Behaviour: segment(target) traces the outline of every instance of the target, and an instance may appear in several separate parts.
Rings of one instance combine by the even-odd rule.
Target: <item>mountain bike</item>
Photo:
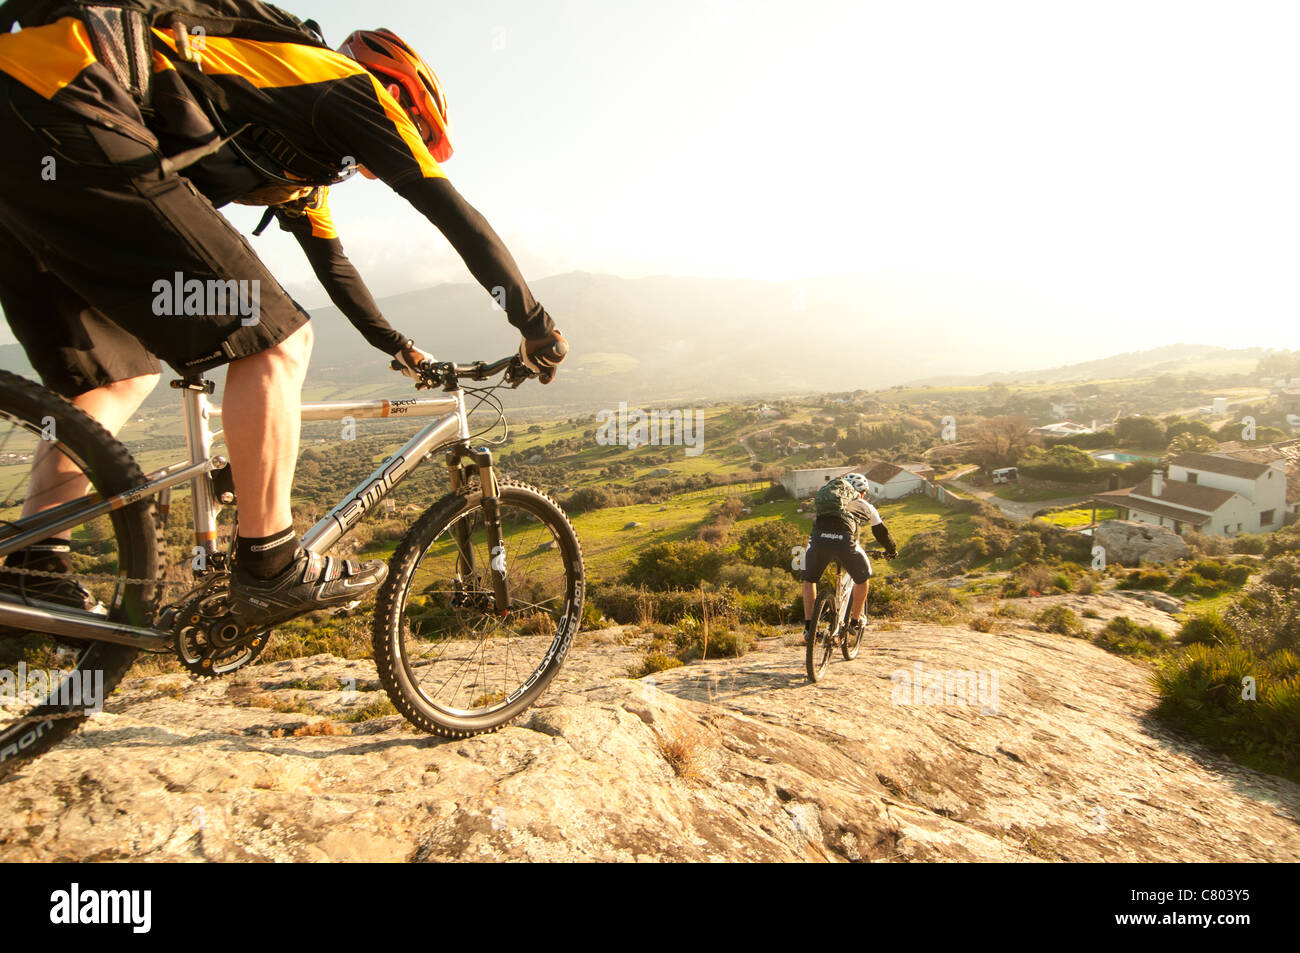
[[[145,475],[129,451],[86,414],[44,387],[10,373],[0,371],[0,558],[70,530],[73,574],[3,567],[0,591],[0,770],[47,750],[70,734],[120,681],[140,652],[173,653],[188,672],[203,679],[229,675],[255,661],[268,644],[270,629],[244,626],[229,609],[230,555],[219,536],[220,511],[237,503],[229,463],[211,450],[221,433],[209,425],[222,411],[209,401],[214,382],[195,377],[171,382],[181,392],[188,458]],[[491,363],[427,363],[418,370],[417,389],[443,391],[435,397],[305,404],[302,421],[372,418],[434,418],[302,536],[301,546],[323,555],[420,466],[442,452],[452,491],[427,508],[397,546],[376,599],[371,636],[379,679],[397,710],[421,731],[461,738],[497,729],[529,709],[556,676],[580,626],[586,585],[581,546],[571,523],[557,504],[539,489],[498,476],[491,449],[472,445],[468,414],[486,403],[509,431],[497,389],[519,387],[531,374],[516,356]],[[194,525],[193,555],[168,576],[161,544],[174,488],[190,486]],[[28,500],[29,473],[57,462],[65,473],[55,485],[74,498],[51,506],[52,490]],[[70,605],[67,590],[79,585],[85,608]],[[466,394],[479,402],[467,413]]]
[[[833,589],[820,593],[814,606],[815,635],[806,644],[806,669],[809,679],[814,683],[821,681],[836,648],[840,649],[845,660],[850,662],[858,657],[863,630],[850,634],[850,628],[854,582],[851,575],[836,564],[838,572],[837,582]],[[883,550],[866,551],[868,556],[878,558],[886,556]],[[867,612],[870,593],[868,588],[868,598],[863,607],[864,617]]]

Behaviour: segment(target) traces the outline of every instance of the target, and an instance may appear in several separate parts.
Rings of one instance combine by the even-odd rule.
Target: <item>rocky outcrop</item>
[[[1194,555],[1187,543],[1171,530],[1150,524],[1132,521],[1110,520],[1098,524],[1093,531],[1094,541],[1105,549],[1108,564],[1135,566],[1146,564],[1164,564],[1187,558]]]
[[[1174,735],[1153,719],[1146,669],[1082,641],[1012,626],[993,634],[920,623],[869,631],[857,662],[834,661],[825,682],[810,686],[803,675],[802,644],[792,637],[765,639],[744,659],[707,661],[635,681],[626,675],[646,649],[633,628],[583,635],[551,691],[518,724],[491,735],[455,742],[416,734],[394,715],[347,721],[383,711],[371,664],[322,656],[255,667],[226,682],[196,684],[174,674],[132,681],[72,740],[0,783],[0,860],[746,860],[761,861],[956,860],[1185,861],[1300,860],[1300,785],[1240,767]]]

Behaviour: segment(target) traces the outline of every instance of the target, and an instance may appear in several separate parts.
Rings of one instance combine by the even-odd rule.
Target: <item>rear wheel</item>
[[[838,624],[833,593],[826,593],[818,597],[813,614],[814,634],[806,646],[806,669],[809,680],[815,683],[821,680],[833,653]]]
[[[127,450],[88,415],[43,386],[0,370],[0,544],[18,534],[34,466],[41,466],[53,488],[75,497],[93,489],[106,497],[143,485],[145,478]],[[89,710],[97,709],[125,674],[138,650],[108,643],[78,641],[26,629],[0,628],[0,775],[46,751],[77,729]],[[0,589],[8,601],[57,608],[81,597],[74,585],[80,585],[96,612],[113,620],[146,627],[152,623],[156,585],[120,582],[120,577],[151,581],[158,575],[159,555],[152,500],[145,499],[73,528],[69,556],[75,573],[59,578],[0,571]]]
[[[489,552],[481,490],[476,485],[440,500],[412,529],[390,562],[390,572],[378,595],[373,634],[377,671],[394,706],[417,728],[449,737],[464,737],[497,729],[526,711],[545,690],[560,669],[580,622],[586,586],[580,545],[568,519],[555,503],[536,489],[520,483],[500,481],[500,509],[504,554]],[[492,574],[504,565],[511,599],[508,615],[496,613]]]

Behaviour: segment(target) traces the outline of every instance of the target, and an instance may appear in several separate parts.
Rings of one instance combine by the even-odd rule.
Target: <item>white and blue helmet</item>
[[[858,492],[864,494],[869,493],[869,484],[866,478],[862,474],[856,473],[848,473],[845,478],[846,482]]]

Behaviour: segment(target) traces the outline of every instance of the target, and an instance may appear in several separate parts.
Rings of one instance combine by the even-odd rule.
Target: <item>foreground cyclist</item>
[[[308,611],[361,598],[383,581],[385,565],[309,557],[298,545],[289,503],[298,445],[301,389],[312,344],[308,319],[193,182],[217,204],[236,199],[283,206],[307,197],[323,166],[343,172],[352,164],[385,181],[443,232],[484,287],[502,296],[508,320],[522,332],[521,356],[548,383],[568,348],[494,231],[449,185],[437,162],[450,155],[445,100],[426,65],[390,32],[359,31],[336,54],[310,39],[264,42],[212,34],[199,52],[185,49],[184,33],[150,32],[152,62],[147,81],[120,66],[138,61],[125,33],[117,35],[92,15],[41,20],[42,3],[27,3],[23,30],[0,38],[0,135],[0,304],[43,381],[115,432],[147,396],[160,369],[153,353],[189,377],[229,364],[224,402],[225,439],[240,502],[231,602],[248,625],[268,626]],[[257,319],[248,323],[232,288],[219,314],[158,315],[156,283],[175,275],[204,282],[256,282],[260,289]],[[86,488],[58,478],[59,453],[38,459],[28,508],[36,512],[82,494]],[[373,323],[366,336],[409,369],[426,355],[391,329]],[[65,540],[53,539],[11,560],[27,567],[69,571]],[[223,131],[247,130],[228,141]]]
[[[872,569],[870,560],[857,541],[862,523],[869,525],[876,540],[883,547],[887,560],[897,558],[897,546],[875,507],[868,500],[869,484],[862,474],[851,473],[829,482],[820,489],[815,499],[816,517],[805,556],[803,579],[803,596],[805,620],[805,642],[810,643],[815,634],[813,611],[816,600],[816,584],[829,564],[834,561],[850,574],[854,582],[851,607],[850,639],[865,627],[864,611]]]

